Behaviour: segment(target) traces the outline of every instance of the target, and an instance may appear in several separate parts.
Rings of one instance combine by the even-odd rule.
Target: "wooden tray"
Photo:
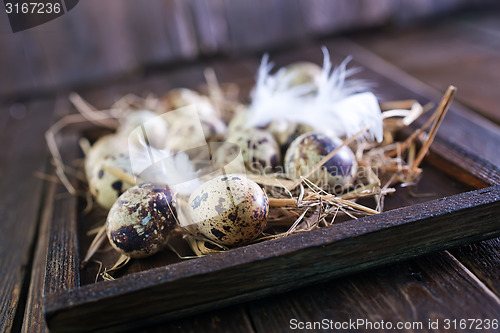
[[[223,306],[289,290],[297,287],[436,251],[463,245],[472,242],[500,236],[500,221],[497,217],[500,210],[500,173],[497,167],[451,144],[438,135],[424,166],[424,176],[416,189],[421,193],[435,192],[435,200],[416,196],[407,189],[398,189],[397,196],[386,198],[386,208],[392,209],[381,214],[340,223],[309,232],[292,235],[285,238],[267,241],[196,259],[180,261],[171,254],[161,254],[148,259],[138,261],[120,277],[113,281],[94,282],[92,268],[83,271],[79,269],[83,254],[88,246],[89,237],[85,237],[85,230],[91,226],[81,227],[86,223],[79,214],[81,208],[78,199],[67,195],[62,187],[51,186],[47,194],[52,216],[44,289],[44,311],[50,330],[71,332],[97,330],[107,331],[142,326],[146,324],[193,314]],[[71,132],[65,135],[61,149],[66,159],[73,159],[79,155],[77,142],[82,133]]]

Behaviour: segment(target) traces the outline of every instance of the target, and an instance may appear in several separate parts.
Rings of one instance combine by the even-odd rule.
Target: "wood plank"
[[[232,53],[237,54],[247,53],[250,51],[260,51],[281,46],[281,47],[296,43],[305,38],[305,32],[302,26],[301,14],[298,0],[273,0],[269,1],[261,0],[249,2],[225,0],[226,14],[228,25]]]
[[[429,26],[421,26],[411,29],[388,31],[383,34],[367,34],[350,36],[353,40],[402,69],[416,78],[425,82],[436,89],[441,89],[448,84],[452,84],[458,87],[457,100],[497,123],[500,123],[500,113],[498,109],[497,87],[500,83],[500,64],[498,60],[500,56],[500,28],[497,23],[499,18],[498,11],[492,11],[488,13],[471,13],[441,22],[435,22]]]
[[[2,78],[0,81],[0,103],[6,103],[7,96],[11,96],[20,90],[27,90],[35,88],[36,84],[36,78],[33,74],[30,60],[25,52],[24,46],[23,33],[12,34],[9,27],[6,33],[0,33],[0,47],[2,51],[0,54],[0,73],[2,73]],[[4,30],[4,24],[7,24],[8,20],[2,20],[1,24]]]
[[[384,321],[393,329],[376,329],[377,333],[394,331],[398,322],[421,326],[413,326],[403,331],[414,332],[444,332],[444,319],[452,319],[470,318],[472,314],[474,318],[493,319],[497,318],[500,307],[499,299],[490,292],[484,290],[455,262],[451,260],[446,251],[441,253],[367,271],[341,279],[335,279],[321,284],[300,289],[279,298],[267,298],[253,302],[247,306],[257,331],[279,331],[289,328],[297,322],[322,322],[325,318],[330,326],[330,320],[337,324],[364,321],[360,326],[350,326],[344,327],[346,331],[376,331],[367,324]],[[429,321],[439,320],[439,328],[433,331],[428,327]],[[458,293],[468,297],[457,297]],[[344,330],[338,327],[336,331]]]
[[[475,155],[487,160],[493,172],[484,174],[481,170],[477,171],[485,177],[486,183],[497,184],[499,172],[495,171],[500,164],[500,156],[498,152],[498,145],[500,141],[500,130],[498,126],[477,116],[473,112],[455,102],[438,133],[438,137],[448,142],[444,146],[436,141],[431,150],[442,152],[452,146],[454,151],[467,151],[467,157],[460,162],[460,158],[456,159],[457,164],[452,167],[448,168],[448,172],[459,174],[470,169],[467,164]],[[356,52],[357,60],[366,65],[371,64],[371,68],[389,77],[394,81],[398,80],[404,86],[411,87],[411,89],[426,96],[437,96],[437,93],[424,84],[372,54],[367,50],[359,47],[355,44],[348,42],[344,49],[351,52]],[[471,255],[468,259],[463,253],[459,259],[482,279],[487,286],[496,286],[500,282],[499,275],[490,274],[489,269],[484,267],[479,258],[472,257],[472,251],[463,250]],[[483,249],[486,257],[498,257],[500,253],[497,248],[489,243],[479,243],[475,245]],[[383,83],[379,81],[379,85],[383,85],[387,88],[391,87],[391,92],[402,94],[397,87],[392,87],[387,83]],[[430,160],[439,159],[439,155],[430,155]],[[498,294],[498,289],[491,289]]]
[[[498,238],[476,243],[451,251],[452,254],[458,259],[486,285],[500,297],[500,282],[499,278],[500,274],[500,238]]]
[[[385,22],[389,17],[393,15],[397,9],[397,5],[394,1],[388,0],[378,1],[376,5],[373,2],[364,0],[355,2],[347,0],[333,1],[318,0],[312,6],[310,1],[300,1],[302,15],[306,32],[310,35],[325,35],[344,30],[369,26]]]
[[[191,26],[191,19],[189,14],[184,8],[188,5],[184,2],[174,1],[154,0],[145,2],[129,1],[119,1],[124,4],[126,21],[122,23],[124,28],[122,32],[130,39],[133,45],[132,51],[137,61],[137,67],[141,67],[153,63],[163,63],[184,58],[189,59],[197,54],[196,37]],[[120,52],[119,49],[114,52]]]
[[[0,268],[1,275],[0,282],[0,330],[7,331],[12,328],[14,317],[21,297],[24,297],[23,281],[30,278],[25,275],[28,269],[32,245],[33,245],[43,185],[43,181],[35,176],[35,172],[44,172],[47,153],[44,132],[48,128],[54,104],[54,100],[41,100],[26,105],[26,114],[20,119],[16,119],[10,116],[8,112],[2,112],[0,117],[8,117],[5,129],[0,135],[0,149],[2,156],[0,163],[3,177],[0,183],[0,219],[5,232],[0,235]]]
[[[69,194],[66,189],[61,184],[56,190],[53,205],[53,213],[52,222],[49,229],[49,233],[48,244],[50,244],[46,259],[46,265],[43,294],[47,294],[62,290],[69,290],[80,286],[80,273],[79,268],[80,264],[76,218],[77,219],[75,208],[78,198]],[[60,148],[62,152],[65,148],[69,153],[63,157],[70,161],[75,160],[78,155],[79,149],[77,142],[76,134],[69,134],[60,143]],[[55,251],[52,249],[75,249],[72,251]]]
[[[497,106],[500,101],[493,87],[497,86],[500,69],[498,61],[498,47],[500,43],[496,35],[500,30],[498,23],[498,14],[484,14],[478,15],[470,15],[428,28],[422,27],[408,31],[392,33],[383,36],[372,35],[368,38],[363,36],[353,37],[355,41],[418,78],[436,87],[452,81],[460,87],[456,99],[471,107],[477,112],[499,123],[499,115]],[[499,238],[485,242],[477,243],[451,252],[494,292],[499,295],[500,274],[495,270],[496,258],[500,258],[500,252],[498,246]],[[484,132],[477,128],[469,132],[462,125],[462,130],[457,130],[455,135],[463,137],[466,148],[498,165],[498,127],[486,124],[487,137],[482,137]],[[484,121],[479,121],[469,112],[461,110],[461,115],[464,120],[473,119],[472,123],[484,125]],[[440,43],[447,44],[446,52],[440,47]],[[462,168],[467,168],[467,161],[463,159]],[[456,71],[457,63],[461,63],[460,70]],[[478,143],[468,142],[470,137]],[[498,178],[498,170],[493,176]],[[489,133],[497,133],[493,137]],[[456,38],[458,31],[460,38]],[[451,52],[455,55],[450,58]],[[455,170],[460,173],[464,170]],[[419,85],[418,82],[411,85]]]
[[[197,1],[185,2],[193,15],[192,22],[195,29],[201,54],[208,55],[219,53],[224,53],[228,51],[230,46],[228,21],[226,15],[225,0],[201,0]]]
[[[199,315],[184,319],[167,322],[160,325],[145,327],[142,331],[150,333],[161,332],[219,332],[250,333],[254,332],[251,320],[247,314],[244,306],[235,306],[237,307],[226,308],[219,311],[213,311],[205,314]]]
[[[180,74],[182,71],[179,71]],[[252,72],[251,69],[250,72]],[[182,76],[181,74],[180,76]],[[251,64],[250,65],[251,67]]]
[[[58,292],[46,295],[45,302],[47,318],[50,329],[56,331],[102,329],[117,325],[135,325],[182,316],[244,300],[250,299],[331,278],[391,262],[407,259],[428,252],[451,247],[481,239],[495,237],[500,231],[496,214],[500,206],[500,187],[498,186],[441,199],[354,221],[349,221],[326,228],[235,249],[222,253],[122,277],[110,282],[103,282],[74,289],[70,293]],[[141,299],[148,299],[147,307],[144,303],[139,308],[131,300]],[[84,318],[93,318],[91,323]]]
[[[48,332],[48,330],[43,313],[42,305],[43,301],[42,297],[48,245],[50,236],[49,232],[51,220],[53,216],[52,205],[45,204],[54,200],[57,184],[51,181],[47,186],[44,196],[45,196],[43,207],[40,220],[40,228],[38,234],[35,255],[33,261],[30,285],[28,294],[26,298],[26,307],[24,312],[23,323],[21,332],[29,333],[33,332],[42,333]]]
[[[3,34],[0,38],[2,49],[0,69],[5,76],[0,82],[0,95],[34,95],[38,93],[78,86],[129,75],[142,68],[153,63],[170,63],[181,60],[185,61],[199,56],[196,36],[185,1],[171,0],[167,1],[155,0],[140,4],[136,1],[109,0],[104,3],[97,0],[87,0],[79,3],[77,7],[63,16],[40,26],[15,34]],[[106,19],[102,19],[102,13],[106,13]]]

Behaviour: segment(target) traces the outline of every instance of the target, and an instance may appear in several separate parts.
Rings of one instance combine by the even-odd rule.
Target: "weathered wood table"
[[[479,320],[500,318],[500,239],[492,239],[445,251],[425,255],[414,259],[349,275],[265,298],[145,328],[147,332],[177,331],[182,332],[262,332],[285,331],[323,320],[344,323],[360,320],[370,321],[375,325],[405,323],[416,331],[474,331],[475,326],[485,328]],[[298,49],[288,49],[270,53],[277,66],[300,60],[321,61],[320,45],[326,45],[338,60],[349,54],[364,68],[363,76],[377,83],[376,91],[383,100],[414,98],[424,101],[437,101],[450,83],[459,88],[457,99],[439,132],[457,147],[500,167],[500,130],[496,124],[500,121],[498,88],[500,84],[500,26],[497,20],[477,20],[465,24],[460,21],[411,31],[386,33],[381,32],[354,34],[311,42]],[[32,99],[9,105],[2,105],[0,112],[0,175],[0,215],[2,230],[0,234],[0,331],[47,332],[42,307],[42,295],[50,221],[54,213],[43,209],[45,199],[53,188],[44,176],[50,168],[44,133],[56,119],[70,110],[67,91],[61,91],[58,95]],[[159,94],[178,86],[196,88],[203,80],[203,69],[212,66],[221,82],[237,82],[249,90],[260,58],[256,55],[237,58],[216,58],[149,73],[96,88],[79,90],[82,96],[98,107],[108,106],[120,95],[130,92],[141,94],[148,92]],[[354,331],[353,326],[345,326],[343,331]],[[428,326],[438,320],[440,327]],[[465,328],[460,326],[460,320],[466,320]],[[481,331],[499,331],[492,328]]]

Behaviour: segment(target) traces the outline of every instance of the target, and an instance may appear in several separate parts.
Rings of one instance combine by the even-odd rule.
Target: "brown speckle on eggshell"
[[[142,258],[156,253],[162,249],[166,244],[172,231],[176,224],[175,216],[176,212],[172,200],[172,193],[168,186],[157,184],[148,183],[132,187],[122,194],[111,208],[108,214],[107,221],[107,235],[110,242],[115,249],[119,252],[133,258]]]
[[[286,172],[291,178],[297,179],[308,174],[311,169],[332,151],[341,145],[341,141],[322,133],[315,132],[311,132],[302,135],[295,139],[290,145],[286,153],[284,164]],[[320,183],[326,171],[326,177],[329,186],[335,187],[342,186],[340,187],[348,186],[353,179],[357,171],[357,164],[356,159],[350,147],[344,146],[317,171],[307,178],[314,183]]]
[[[114,134],[109,134],[99,138],[91,147],[87,153],[86,151],[85,162],[85,173],[88,180],[91,178],[94,170],[99,161],[103,159],[106,155],[120,153],[128,153],[128,143],[127,139],[121,136]]]
[[[240,147],[242,156],[247,170],[256,173],[260,173],[262,170],[271,172],[281,164],[281,157],[280,148],[273,135],[264,130],[253,128],[250,128],[236,132],[233,132],[227,139],[227,141],[235,144]],[[225,156],[223,155],[232,156],[233,150],[226,152],[223,150],[219,150],[216,156],[218,161],[224,161]]]
[[[117,177],[113,174],[106,170],[105,166],[114,167],[128,174],[132,175],[132,169],[128,153],[122,152],[114,152],[108,154],[96,162],[88,180],[90,192],[98,204],[104,208],[109,209],[123,192],[133,186],[133,185]]]
[[[165,146],[173,152],[184,151],[197,146],[201,143],[221,140],[224,136],[226,131],[226,126],[224,122],[217,117],[207,118],[200,117],[200,124],[192,123],[192,119],[181,117],[171,126],[170,131],[166,138]]]
[[[267,196],[257,183],[243,176],[237,175],[223,175],[210,180],[202,185],[192,193],[188,203],[192,220],[197,226],[199,231],[209,239],[224,245],[231,246],[244,244],[258,237],[262,232],[266,224],[269,210],[269,204]]]

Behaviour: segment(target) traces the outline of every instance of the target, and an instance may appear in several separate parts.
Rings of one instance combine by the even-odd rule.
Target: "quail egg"
[[[149,110],[139,110],[130,112],[127,116],[123,118],[117,131],[117,134],[126,137],[132,136],[132,142],[139,143],[141,140],[153,147],[162,149],[167,136],[167,130],[168,126],[161,116]]]
[[[201,117],[210,117],[216,115],[216,111],[209,98],[198,93],[196,91],[184,88],[177,88],[170,91],[162,97],[162,102],[168,110],[173,110],[191,105],[195,105]]]
[[[128,142],[126,138],[113,134],[111,134],[100,137],[91,147],[87,154],[86,152],[84,169],[88,181],[92,176],[93,170],[99,160],[103,159],[105,155],[120,153],[128,153]]]
[[[284,164],[286,173],[291,177],[296,179],[307,174],[313,167],[332,151],[342,144],[340,141],[324,134],[315,132],[312,132],[301,135],[292,142],[286,153]],[[307,178],[314,183],[318,183],[323,179],[325,174],[329,186],[336,187],[343,187],[348,186],[355,176],[357,169],[357,163],[353,152],[349,147],[344,146],[316,172]]]
[[[279,83],[286,84],[287,87],[293,87],[306,84],[312,84],[314,88],[318,83],[320,79],[322,71],[321,67],[314,63],[310,62],[297,62],[284,67],[278,74],[277,78]]]
[[[90,192],[100,206],[109,209],[123,192],[134,185],[122,180],[110,172],[106,170],[106,166],[114,167],[130,175],[133,174],[128,153],[115,152],[104,156],[101,160],[97,160],[88,180]]]
[[[265,227],[269,210],[269,204],[267,196],[257,183],[243,176],[235,175],[223,175],[212,179],[202,185],[191,194],[188,204],[192,220],[197,226],[199,231],[209,239],[227,246],[239,245],[247,243],[260,235]]]
[[[236,132],[233,132],[227,139],[228,142],[236,144],[240,147],[242,155],[246,168],[250,171],[255,172],[259,172],[265,169],[269,169],[273,170],[279,166],[281,162],[281,157],[280,148],[274,137],[271,134],[264,130],[253,128],[250,128]],[[233,153],[222,150],[218,150],[216,156],[218,161],[224,161],[224,155],[229,156]]]
[[[227,130],[228,135],[231,135],[245,129],[245,126],[248,121],[248,110],[244,107],[240,107],[230,121],[228,125]]]
[[[290,121],[283,119],[276,119],[269,124],[266,128],[266,131],[270,132],[275,138],[278,143],[282,149],[284,153],[288,147],[293,140],[302,134],[313,131],[312,127],[308,125],[299,123],[294,123]]]
[[[221,140],[224,136],[226,131],[226,125],[222,120],[216,117],[210,118],[200,118],[201,127],[202,133],[199,132],[200,127],[192,123],[188,119],[182,118],[178,119],[172,126],[166,139],[165,146],[169,149],[176,152],[203,145],[208,142]]]
[[[161,250],[166,244],[172,231],[176,225],[175,215],[176,211],[172,203],[172,193],[168,186],[157,184],[146,183],[131,188],[124,192],[118,199],[111,208],[107,217],[107,237],[114,248],[119,252],[133,258],[140,258],[149,256]]]

